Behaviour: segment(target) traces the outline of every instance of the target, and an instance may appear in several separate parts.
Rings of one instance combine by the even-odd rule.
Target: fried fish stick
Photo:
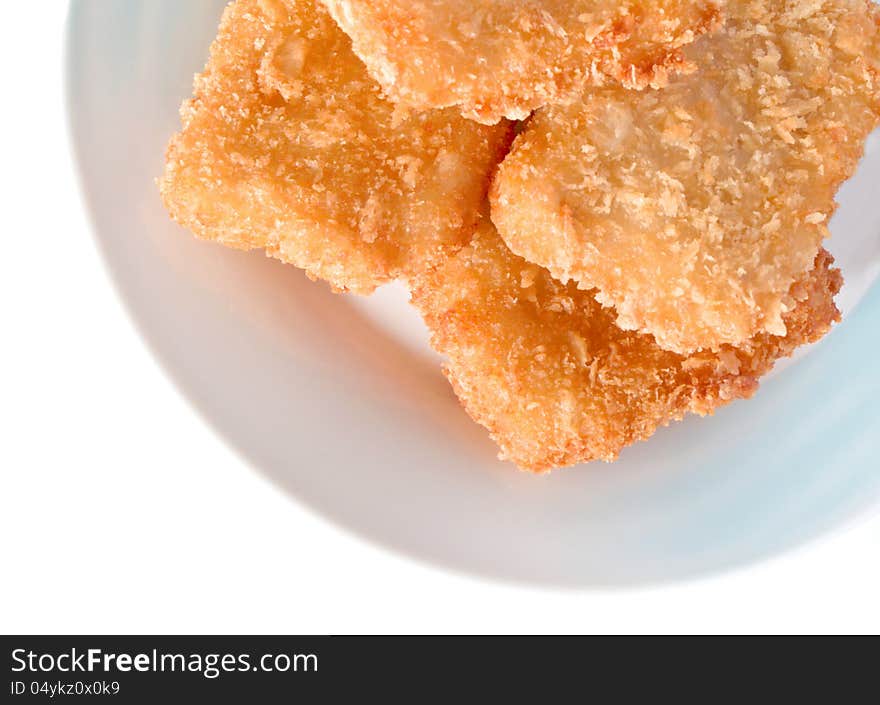
[[[394,100],[417,110],[458,106],[466,117],[491,125],[501,118],[524,119],[534,108],[575,97],[584,86],[614,81],[632,89],[664,85],[670,73],[694,68],[682,57],[681,48],[717,26],[720,16],[718,0],[323,0],[341,27],[352,37],[354,48],[376,79]]]
[[[812,270],[790,289],[792,308],[784,317],[789,332],[784,338],[762,333],[738,349],[725,346],[718,352],[683,356],[660,349],[651,336],[618,329],[613,314],[596,302],[591,293],[553,279],[547,271],[512,254],[489,223],[482,225],[471,245],[418,281],[412,297],[431,330],[434,347],[447,358],[446,373],[469,414],[488,430],[501,449],[501,457],[536,473],[592,460],[613,461],[625,446],[649,438],[658,428],[691,412],[704,415],[738,398],[748,398],[757,390],[759,378],[799,346],[819,340],[840,317],[833,299],[843,282],[828,253],[821,251]]]
[[[675,78],[665,90],[639,93],[612,88],[586,92],[578,103],[539,111],[516,143],[492,187],[492,218],[513,252],[548,268],[558,278],[598,290],[597,299],[616,309],[618,326],[653,334],[663,348],[683,354],[742,342],[761,332],[786,335],[785,315],[794,305],[788,291],[794,281],[810,269],[827,233],[839,186],[852,175],[863,152],[864,141],[880,120],[880,26],[877,7],[865,0],[729,0],[725,29],[690,46],[686,56],[702,67],[697,75]]]
[[[330,282],[336,289],[364,293],[398,277],[410,277],[467,243],[476,225],[491,172],[509,144],[509,125],[486,127],[467,121],[452,110],[401,117],[350,49],[350,41],[316,0],[238,0],[227,9],[205,73],[196,78],[195,97],[182,108],[183,130],[171,141],[160,189],[171,216],[200,237],[244,250],[256,248]]]

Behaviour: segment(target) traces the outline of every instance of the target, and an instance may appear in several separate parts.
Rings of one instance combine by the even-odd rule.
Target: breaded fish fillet
[[[392,99],[417,110],[458,106],[466,117],[492,125],[501,118],[522,119],[537,107],[575,97],[585,85],[597,85],[609,80],[634,88],[664,85],[670,73],[693,68],[683,58],[680,48],[719,24],[719,5],[726,0],[322,0],[342,28],[352,37],[355,50]]]
[[[597,299],[616,308],[620,327],[652,333],[663,348],[682,353],[739,343],[761,332],[785,336],[791,284],[810,269],[825,237],[839,186],[854,173],[865,139],[880,121],[880,27],[877,8],[867,0],[729,0],[725,29],[690,46],[686,56],[703,68],[695,75],[674,79],[665,90],[638,93],[617,88],[588,91],[577,104],[539,111],[518,139],[492,187],[492,218],[513,252],[548,268],[557,278],[598,290]]]
[[[564,286],[543,269],[512,254],[488,221],[478,231],[473,243],[417,282],[412,299],[427,320],[436,349],[447,358],[446,373],[471,417],[487,428],[502,450],[501,456],[528,470],[541,471],[599,459],[613,461],[625,446],[648,438],[660,427],[689,413],[707,414],[733,400],[750,396],[777,359],[788,356],[799,346],[820,339],[840,317],[833,299],[843,282],[829,254],[822,250],[813,269],[789,290],[792,308],[784,317],[789,334],[782,338],[763,333],[738,349],[725,346],[718,352],[683,356],[660,349],[651,336],[619,329],[612,313],[572,283]]]
[[[258,248],[329,282],[337,289],[365,293],[395,278],[412,276],[468,242],[485,198],[490,173],[509,144],[509,125],[486,127],[465,120],[454,110],[401,117],[350,49],[350,41],[316,0],[238,0],[227,9],[205,73],[196,79],[194,98],[183,107],[183,131],[172,140],[160,185],[163,198],[173,217],[200,237],[243,249]]]

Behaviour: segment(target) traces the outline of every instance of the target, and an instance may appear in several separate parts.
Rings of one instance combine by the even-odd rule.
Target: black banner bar
[[[790,699],[795,683],[808,684],[812,695],[827,694],[833,703],[844,693],[876,693],[876,654],[873,648],[846,654],[846,678],[830,680],[835,671],[828,672],[830,650],[817,650],[811,657],[786,638],[786,649],[755,648],[751,640],[734,640],[721,649],[680,639],[675,650],[657,639],[628,640],[621,638],[405,637],[137,636],[2,636],[6,677],[0,685],[0,703],[62,702],[170,703],[233,702],[245,703],[312,702],[386,701],[390,695],[411,703],[443,696],[455,703],[474,701],[476,687],[494,703],[506,692],[537,703],[579,693],[578,699],[625,700],[648,693],[652,699],[701,692],[701,702],[712,695],[705,685],[721,686],[728,697],[735,693],[751,699],[759,693]],[[780,658],[790,653],[798,658]]]

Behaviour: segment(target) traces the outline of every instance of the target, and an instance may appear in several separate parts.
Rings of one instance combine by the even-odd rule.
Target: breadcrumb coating
[[[591,293],[557,281],[544,269],[512,254],[487,219],[469,246],[418,281],[412,297],[431,330],[435,348],[447,358],[446,373],[469,414],[488,430],[501,449],[501,456],[526,469],[538,472],[594,460],[613,461],[625,446],[648,438],[660,427],[691,412],[704,415],[736,399],[749,397],[757,390],[759,378],[799,346],[819,340],[840,317],[833,299],[843,282],[838,271],[830,268],[834,260],[824,249],[816,259],[814,269],[791,288],[792,309],[784,315],[789,334],[784,338],[762,333],[737,349],[725,345],[719,352],[684,356],[662,350],[651,336],[619,329],[611,312],[596,302]]]
[[[575,104],[544,109],[535,115],[500,169],[492,191],[492,218],[512,251],[548,268],[557,278],[597,290],[597,299],[616,310],[619,327],[651,333],[663,348],[683,354],[743,342],[761,331],[784,337],[787,331],[786,314],[795,306],[789,291],[793,282],[810,269],[828,231],[839,186],[852,175],[863,152],[863,142],[880,120],[880,12],[869,0],[729,0],[725,29],[688,47],[686,57],[701,67],[699,73],[674,79],[665,90],[638,93],[611,87],[589,91]]]
[[[492,171],[509,145],[509,124],[487,127],[464,120],[455,110],[405,116],[386,99],[352,51],[349,39],[315,0],[237,0],[226,11],[205,72],[195,79],[195,96],[182,107],[183,129],[171,142],[160,190],[171,216],[200,237],[241,249],[261,248],[274,257],[293,264],[341,289],[365,294],[393,279],[413,276],[467,243],[476,225]]]
[[[665,85],[670,73],[692,70],[693,66],[684,59],[680,48],[718,25],[720,0],[322,0],[342,28],[352,37],[355,50],[392,99],[417,110],[458,106],[466,117],[490,125],[502,118],[523,119],[540,106],[576,97],[584,86],[613,81],[632,89]]]

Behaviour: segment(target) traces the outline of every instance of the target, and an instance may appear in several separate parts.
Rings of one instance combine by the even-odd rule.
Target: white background
[[[0,313],[4,335],[0,357],[0,632],[170,633],[525,632],[880,632],[880,516],[765,565],[695,583],[638,591],[597,592],[540,590],[486,582],[414,563],[338,530],[279,492],[224,445],[181,398],[145,350],[105,274],[82,211],[68,152],[61,87],[62,43],[66,3],[60,0],[11,3],[0,29],[2,198],[2,248],[0,252]]]

